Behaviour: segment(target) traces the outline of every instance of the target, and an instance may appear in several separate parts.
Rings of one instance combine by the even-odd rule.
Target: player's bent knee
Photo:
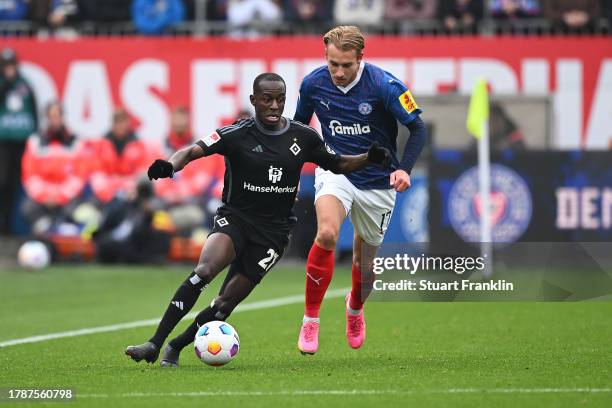
[[[316,240],[317,244],[325,249],[331,249],[335,248],[338,238],[339,232],[332,228],[324,227],[319,229],[317,233]]]
[[[194,270],[194,271],[202,280],[208,283],[212,281],[216,275],[218,271],[215,270],[210,264],[206,263],[199,263]]]

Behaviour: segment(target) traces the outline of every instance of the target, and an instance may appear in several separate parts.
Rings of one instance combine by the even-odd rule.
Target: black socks
[[[179,322],[192,308],[196,302],[201,292],[209,283],[204,281],[193,271],[186,280],[181,285],[177,290],[163,316],[153,337],[149,340],[161,348],[166,338]]]

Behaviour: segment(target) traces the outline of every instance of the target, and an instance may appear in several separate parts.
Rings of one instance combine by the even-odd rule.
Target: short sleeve
[[[196,143],[204,152],[204,156],[208,156],[214,154],[225,155],[227,150],[226,145],[227,145],[226,136],[223,136],[222,129],[218,129],[207,136],[197,141]]]
[[[398,121],[404,125],[407,125],[415,119],[422,112],[408,88],[399,80],[390,74],[386,73],[383,77],[383,82],[381,85],[382,97],[385,107]]]
[[[252,123],[254,119],[250,118],[237,121],[232,124],[217,129],[207,136],[197,141],[196,144],[202,148],[205,156],[216,154],[227,156],[231,154],[233,150],[237,145],[237,141],[240,140],[240,136],[247,130]]]

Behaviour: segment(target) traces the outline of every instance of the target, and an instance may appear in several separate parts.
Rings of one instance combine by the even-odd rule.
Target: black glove
[[[392,158],[391,153],[387,148],[381,147],[379,146],[378,142],[374,142],[370,147],[367,153],[367,160],[371,163],[380,165],[384,169],[389,168],[392,162]]]
[[[174,172],[173,165],[169,162],[161,159],[157,159],[149,168],[147,174],[149,179],[152,180],[162,178],[168,178],[173,176]]]

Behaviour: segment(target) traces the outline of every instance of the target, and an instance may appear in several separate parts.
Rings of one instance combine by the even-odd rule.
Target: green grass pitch
[[[295,347],[303,309],[300,303],[235,313],[228,320],[240,333],[241,349],[236,359],[225,367],[213,368],[200,363],[191,349],[184,349],[179,370],[162,370],[157,364],[135,363],[122,353],[126,346],[147,340],[154,330],[153,326],[71,337],[0,348],[0,388],[75,388],[77,397],[69,406],[131,407],[234,406],[344,406],[357,407],[392,406],[539,407],[612,406],[612,302],[551,303],[393,303],[371,302],[366,305],[367,339],[361,351],[348,348],[344,335],[344,309],[342,297],[328,299],[323,305],[319,352],[314,356],[302,356]],[[190,266],[142,267],[58,266],[33,274],[19,270],[0,270],[0,341],[160,317],[175,289],[190,270]],[[245,303],[302,294],[304,285],[303,266],[280,266],[274,269]],[[207,306],[222,280],[220,276],[203,294],[194,310]],[[346,287],[351,283],[348,269],[338,268],[331,286]],[[18,404],[17,406],[60,406],[61,403]],[[185,328],[186,320],[177,329]]]

